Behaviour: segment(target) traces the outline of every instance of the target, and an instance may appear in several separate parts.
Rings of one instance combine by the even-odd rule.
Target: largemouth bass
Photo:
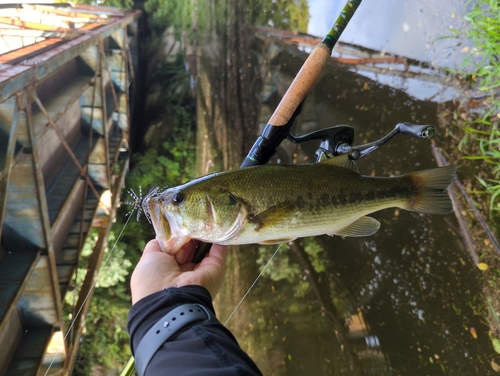
[[[360,175],[352,162],[344,155],[318,163],[306,165],[264,165],[211,174],[173,188],[152,190],[139,204],[154,226],[156,237],[164,251],[174,255],[179,248],[191,239],[196,239],[206,242],[230,245],[255,243],[270,244],[293,240],[297,238],[324,234],[356,237],[373,235],[379,228],[381,223],[366,215],[380,210],[393,207],[429,214],[446,214],[452,211],[452,204],[445,191],[455,174],[457,168],[452,166],[413,172],[397,177],[370,177]]]

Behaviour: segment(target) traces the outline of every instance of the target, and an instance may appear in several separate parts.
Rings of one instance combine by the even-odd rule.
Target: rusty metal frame
[[[123,57],[124,65],[123,69],[125,73],[125,81],[126,79],[125,86],[128,91],[130,87],[130,82],[135,80],[134,71],[132,64],[133,64],[129,46],[127,33],[125,31],[124,39],[124,43],[126,47],[127,47]],[[128,94],[126,97],[126,105],[129,110],[130,108],[130,102]],[[131,117],[129,113],[127,126],[130,131],[131,123]],[[129,135],[127,135],[127,143],[129,140]]]
[[[67,61],[74,59],[90,47],[93,46],[111,36],[115,31],[126,27],[135,18],[141,13],[137,11],[129,14],[114,23],[102,26],[64,44],[52,50],[37,56],[37,60],[18,66],[14,66],[6,72],[5,70],[0,70],[0,104],[8,98],[17,93],[23,91],[23,89],[28,83],[38,81],[46,77],[54,71],[59,68]]]
[[[13,300],[8,305],[7,312],[0,321],[0,342],[7,324],[6,317],[18,320],[18,300],[38,296],[38,288],[31,281],[39,281],[41,271],[47,293],[44,297],[44,326],[48,323],[57,331],[67,332],[63,350],[48,352],[47,346],[38,361],[37,373],[44,372],[52,356],[58,361],[58,369],[63,366],[63,374],[70,374],[74,365],[94,284],[100,267],[128,166],[128,156],[119,158],[121,145],[127,141],[131,118],[128,93],[134,72],[127,29],[140,13],[88,6],[46,6],[25,4],[13,6],[49,14],[53,19],[86,18],[87,25],[77,29],[39,24],[23,21],[21,17],[9,19],[0,17],[0,36],[14,36],[22,39],[12,46],[24,45],[24,37],[30,37],[25,49],[16,47],[0,68],[0,104],[7,103],[4,113],[0,113],[0,121],[10,119],[4,127],[10,138],[1,147],[6,156],[0,175],[0,233],[5,220],[9,226],[17,224],[7,192],[11,176],[15,181],[12,186],[19,186],[26,180],[30,187],[26,192],[36,194],[29,202],[34,215],[30,220],[29,231],[35,231],[38,252],[33,262],[22,264],[28,267],[17,290],[12,289]],[[93,226],[100,226],[98,243],[93,251],[84,283],[79,288],[79,297],[75,309],[81,314],[73,330],[66,331],[63,318],[64,292],[72,282],[85,239]],[[44,180],[51,168],[51,154],[42,149],[42,145],[53,145],[59,155],[68,155],[71,160],[70,164],[59,163],[60,172],[64,166],[72,169],[64,189],[69,189],[68,197],[60,199],[49,205],[50,183],[59,181],[54,177]],[[92,178],[90,166],[106,164],[105,177],[110,190],[112,203],[109,211],[97,214],[101,189]],[[79,108],[82,114],[87,107],[85,122],[90,118],[89,135],[82,130],[76,131],[77,123],[65,123]],[[60,80],[75,69],[83,69],[82,61],[93,70],[93,79],[86,69],[76,75],[73,84]],[[110,61],[104,47],[106,41],[114,38],[119,47]],[[106,100],[110,89],[119,124],[114,124],[116,116],[110,115]],[[63,38],[51,47],[44,46],[36,40]],[[43,94],[39,90],[51,87],[55,85],[62,90]],[[99,120],[102,111],[102,136],[95,131]],[[2,28],[1,23],[23,26],[18,29]],[[23,363],[23,356],[14,356],[16,368]],[[86,104],[79,105],[76,101],[86,95]],[[12,196],[16,203],[22,201],[23,195]],[[61,261],[63,267],[61,281],[58,274]],[[88,137],[88,146],[81,143],[82,137]],[[29,302],[23,302],[23,310],[30,309]],[[24,51],[31,51],[29,56],[20,56]],[[100,17],[101,12],[108,13],[108,18]],[[118,72],[114,82],[112,68]],[[68,231],[68,240],[64,240],[64,231]],[[15,170],[17,160],[23,163]],[[104,171],[104,165],[93,171]],[[58,196],[55,189],[50,199]],[[96,134],[102,141],[95,143]],[[114,166],[120,167],[114,176]],[[105,149],[103,156],[97,148]],[[36,309],[28,314],[36,315]],[[93,93],[90,101],[90,86]]]
[[[101,41],[98,48],[99,52],[99,71],[101,79],[101,95],[102,117],[102,121],[104,141],[105,145],[106,165],[106,175],[109,183],[111,175],[110,173],[109,148],[109,132],[112,128],[110,126],[108,130],[108,117],[106,95],[106,83],[104,79],[103,70],[103,65],[108,64],[105,58],[103,60],[103,53],[105,57],[104,51],[103,42]],[[109,77],[109,82],[113,89],[113,84],[111,74]],[[116,100],[115,105],[116,107]]]
[[[55,251],[53,247],[52,232],[50,222],[48,215],[48,208],[42,173],[39,166],[38,153],[33,125],[33,118],[30,103],[29,101],[23,110],[26,114],[29,136],[31,142],[33,163],[35,168],[35,174],[37,185],[38,201],[40,205],[40,216],[42,221],[42,225],[45,238],[47,252],[49,260],[50,274],[53,286],[52,291],[54,295],[56,315],[59,323],[59,327],[63,327],[62,306],[62,299],[60,294],[58,276],[57,272]],[[33,88],[29,89],[29,91],[34,92]]]

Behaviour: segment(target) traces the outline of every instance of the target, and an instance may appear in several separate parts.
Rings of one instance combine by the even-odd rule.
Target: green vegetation
[[[500,212],[500,112],[500,2],[491,0],[468,1],[472,8],[465,17],[468,25],[464,35],[476,45],[470,51],[461,70],[457,72],[464,80],[468,86],[463,103],[453,112],[451,122],[458,125],[463,134],[459,143],[459,150],[463,154],[461,163],[464,172],[475,177],[469,180],[465,175],[464,180],[473,194],[477,194],[475,203],[489,219],[488,224],[499,238],[500,224],[497,219]],[[486,317],[490,330],[489,334],[494,352],[500,353],[499,341],[500,335],[500,322],[497,314],[500,309],[500,300],[498,294],[498,286],[500,282],[500,267],[499,250],[489,240],[485,240],[484,230],[477,225],[475,218],[469,222],[469,230],[475,240],[480,262],[477,266],[482,272],[481,277],[483,284],[483,297],[474,303],[477,310]],[[490,366],[498,372],[500,366],[492,359]],[[455,130],[448,130],[449,134],[456,139]],[[458,35],[463,31],[454,30]]]
[[[182,31],[192,24],[198,1],[196,0],[174,0],[170,1],[162,0],[148,0],[145,4],[145,9],[148,15],[148,20],[151,28],[162,33],[168,26],[173,26],[179,38]]]
[[[192,37],[192,32],[198,30],[209,31],[209,15],[212,15],[215,8],[215,18],[223,20],[227,15],[227,2],[217,1],[181,0],[148,0],[145,4],[145,9],[149,16],[150,24],[154,30],[161,32],[172,25],[179,37],[181,32],[186,32]],[[255,26],[261,26],[302,32],[306,32],[309,20],[309,9],[307,0],[259,0],[239,1],[235,0],[232,6],[236,9],[243,9],[248,24]]]
[[[257,26],[271,27],[279,29],[290,30],[300,32],[306,32],[309,20],[309,8],[307,0],[277,0],[273,1],[259,0],[250,0],[247,7],[248,11],[247,18],[249,24]]]
[[[500,211],[500,181],[498,177],[500,173],[500,130],[498,129],[500,120],[500,97],[499,93],[500,81],[500,5],[499,1],[479,0],[473,2],[473,6],[470,12],[465,17],[470,26],[466,33],[467,37],[473,41],[476,46],[467,57],[462,74],[466,76],[472,84],[472,88],[484,94],[484,99],[481,104],[481,111],[472,116],[456,117],[465,133],[460,146],[461,151],[466,153],[465,159],[480,161],[489,164],[492,168],[488,177],[478,179],[485,190],[475,190],[474,193],[487,193],[491,199],[489,207],[490,211]]]
[[[125,10],[131,9],[134,3],[134,0],[102,0],[98,2],[98,6],[105,7],[113,7],[123,9],[127,9]],[[96,1],[94,0],[73,0],[72,2],[76,4],[96,5]],[[53,2],[58,3],[67,3],[67,1],[65,0],[56,0]]]

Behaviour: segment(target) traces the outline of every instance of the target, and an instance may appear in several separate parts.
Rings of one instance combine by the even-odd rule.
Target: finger
[[[199,240],[192,239],[183,245],[179,251],[175,254],[175,258],[179,265],[181,265],[191,260],[193,256],[197,246],[199,244]]]
[[[209,257],[215,257],[219,259],[223,262],[225,263],[227,255],[227,246],[222,245],[218,244],[213,244],[211,248],[209,253]]]
[[[156,239],[153,239],[148,242],[143,252],[143,255],[147,254],[152,253],[162,252],[160,245]]]
[[[198,270],[202,270],[209,273],[209,274],[214,276],[219,274],[223,275],[225,267],[226,257],[226,246],[219,245],[213,244],[209,253],[208,256],[204,258],[197,269]]]
[[[173,255],[176,261],[179,265],[181,265],[185,263],[187,259],[186,253],[187,253],[185,249],[181,248]]]

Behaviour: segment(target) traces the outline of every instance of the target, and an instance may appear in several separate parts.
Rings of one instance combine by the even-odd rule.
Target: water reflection
[[[447,101],[457,97],[460,88],[453,86],[454,82],[447,76],[445,71],[432,67],[429,63],[362,47],[354,44],[338,42],[333,52],[331,60],[337,64],[348,70],[367,77],[378,83],[403,91],[414,98],[421,100],[439,102]],[[257,37],[263,38],[272,37],[277,44],[269,47],[279,49],[285,44],[292,45],[302,51],[310,53],[315,46],[321,42],[322,38],[306,34],[298,33],[287,30],[279,30],[259,27],[255,29]]]
[[[381,224],[381,229],[372,237],[359,239],[331,237],[304,239],[283,246],[269,267],[227,325],[266,375],[432,375],[446,373],[457,375],[489,374],[492,353],[486,326],[474,310],[479,293],[478,276],[459,237],[454,216],[429,216],[397,210],[387,210],[373,215]],[[213,28],[208,43],[199,43],[197,54],[198,79],[197,96],[198,138],[197,166],[199,174],[238,167],[264,125],[308,54],[265,31],[242,27],[244,16],[241,11],[230,7],[225,20]],[[353,125],[357,133],[357,144],[373,141],[392,129],[396,123],[404,121],[437,124],[435,102],[420,100],[407,93],[374,80],[367,74],[360,74],[363,64],[355,69],[340,61],[331,61],[317,86],[306,102],[293,130],[297,135],[341,123]],[[252,245],[231,248],[226,282],[216,303],[222,322],[228,317],[276,248]],[[428,142],[400,137],[374,155],[358,162],[360,171],[367,175],[389,176],[419,169],[435,167]],[[312,162],[317,145],[295,145],[285,142],[274,159],[283,163]]]

